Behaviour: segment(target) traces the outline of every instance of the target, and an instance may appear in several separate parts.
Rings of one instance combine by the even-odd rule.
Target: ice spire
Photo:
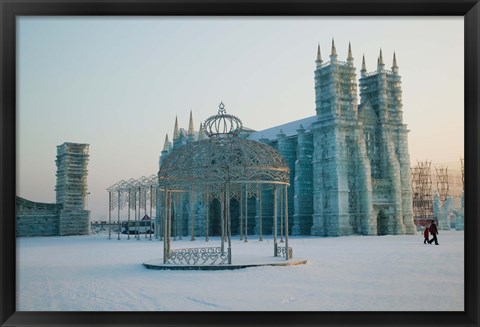
[[[349,61],[349,62],[353,61],[353,59],[351,47],[351,43],[349,41],[348,54],[347,61]]]
[[[394,51],[393,58],[393,64],[391,68],[392,68],[392,71],[396,72],[398,71],[398,67],[396,59],[396,55]]]
[[[380,54],[378,60],[377,69],[379,70],[383,70],[384,66],[383,58],[382,54],[382,50],[380,48]]]
[[[361,74],[363,76],[365,75],[367,71],[366,68],[365,60],[365,56],[363,55],[362,59],[362,63]]]
[[[321,53],[320,45],[318,43],[317,54],[317,61],[318,61],[322,62]]]
[[[337,55],[336,49],[335,47],[334,40],[332,37],[332,45],[331,56],[329,57],[336,57]]]
[[[163,150],[162,152],[167,151],[168,151],[169,147],[169,143],[168,134],[167,132],[165,139]]]
[[[174,129],[173,140],[176,140],[179,136],[178,121],[177,117],[176,115]]]
[[[317,67],[321,65],[323,61],[322,60],[321,55],[320,46],[318,43],[317,53],[317,57],[316,61]]]
[[[206,139],[205,138],[205,136],[203,128],[203,124],[201,122],[200,124],[198,133],[198,137],[197,139],[198,141]]]
[[[194,136],[194,128],[193,121],[192,110],[190,110],[190,114],[189,123],[188,131],[187,135],[190,136]]]

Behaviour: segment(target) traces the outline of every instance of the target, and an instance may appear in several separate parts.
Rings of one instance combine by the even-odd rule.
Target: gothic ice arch
[[[377,215],[377,235],[387,235],[388,233],[388,217],[384,210],[385,209],[380,209]]]

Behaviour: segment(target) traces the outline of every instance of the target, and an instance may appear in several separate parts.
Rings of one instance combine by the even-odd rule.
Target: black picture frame
[[[2,183],[0,202],[1,215],[0,220],[1,245],[0,258],[0,326],[117,326],[215,326],[219,325],[250,326],[343,326],[366,325],[397,326],[479,326],[479,244],[478,205],[480,198],[478,190],[479,154],[479,91],[480,5],[477,0],[460,1],[456,0],[356,0],[243,0],[222,1],[218,0],[119,0],[105,1],[77,0],[73,1],[57,0],[0,0],[1,47],[0,56],[1,91],[0,95],[1,141],[0,179]],[[224,15],[228,16],[263,15],[285,15],[302,16],[323,15],[420,16],[463,16],[465,20],[465,167],[466,175],[465,190],[465,312],[213,312],[17,312],[15,308],[16,279],[15,270],[16,255],[15,246],[16,242],[15,231],[16,114],[15,109],[16,17],[24,15],[184,15]]]

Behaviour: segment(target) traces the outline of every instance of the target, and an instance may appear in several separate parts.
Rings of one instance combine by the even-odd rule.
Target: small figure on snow
[[[427,226],[424,231],[424,244],[427,244],[427,241],[429,244],[429,230],[428,226]]]
[[[437,227],[435,223],[435,221],[432,221],[431,225],[430,225],[429,229],[430,235],[431,233],[433,237],[430,241],[429,239],[429,244],[432,244],[430,243],[435,242],[435,245],[439,245],[437,238],[438,231]]]

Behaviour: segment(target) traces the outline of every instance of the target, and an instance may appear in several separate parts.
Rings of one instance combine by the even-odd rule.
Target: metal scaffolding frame
[[[461,175],[462,187],[464,191],[464,158],[461,157],[460,159],[461,163]]]
[[[413,209],[415,223],[422,226],[426,225],[429,221],[434,219],[432,186],[431,171],[431,161],[426,160],[425,162],[417,162],[417,166],[411,168],[412,177]]]
[[[440,201],[445,202],[447,199],[449,195],[449,187],[448,172],[448,168],[446,167],[438,167],[440,168],[435,167],[436,173],[436,184],[437,188],[436,188],[439,198]]]
[[[117,209],[117,219],[118,235],[117,239],[120,239],[121,227],[120,213],[127,205],[128,211],[128,224],[131,220],[131,211],[133,208],[134,214],[135,230],[134,235],[137,240],[140,240],[139,229],[138,229],[141,218],[141,209],[143,209],[146,216],[147,214],[147,209],[149,206],[149,216],[152,220],[152,210],[157,207],[158,187],[158,179],[156,175],[151,175],[147,177],[143,176],[137,179],[122,180],[107,188],[109,195],[109,239],[111,239],[112,229],[112,218],[111,214],[113,210]],[[144,234],[146,239],[148,233],[151,241],[154,232],[157,237],[160,233],[158,224],[154,224],[156,230]],[[129,240],[130,238],[130,233],[127,233]]]

